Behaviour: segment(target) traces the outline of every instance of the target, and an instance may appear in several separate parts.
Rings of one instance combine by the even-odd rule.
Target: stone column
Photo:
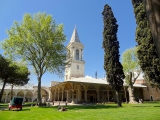
[[[66,101],[69,102],[69,99],[68,90],[66,91],[67,95],[66,98],[67,96]]]
[[[23,104],[26,100],[25,97],[25,93],[24,95],[23,100]]]
[[[85,90],[85,102],[87,102],[87,90]]]
[[[72,90],[72,103],[74,103],[74,90]]]
[[[61,101],[63,101],[63,95],[64,91],[62,89],[62,96]]]
[[[97,90],[97,102],[99,102],[99,90]]]
[[[56,91],[54,91],[54,100],[53,101],[57,100],[56,99]]]
[[[77,98],[78,100],[76,101],[80,102],[81,101],[80,96],[80,91],[81,93],[80,88],[80,86],[78,86],[78,91],[77,96],[78,94]]]
[[[6,93],[5,103],[7,103],[8,95],[8,93]]]
[[[59,91],[58,93],[58,102],[59,100]]]
[[[31,100],[33,103],[33,97],[32,95]]]
[[[49,90],[49,94],[47,102],[48,101],[49,102],[53,100],[52,92],[50,88]]]
[[[107,91],[108,103],[109,101],[109,91]]]

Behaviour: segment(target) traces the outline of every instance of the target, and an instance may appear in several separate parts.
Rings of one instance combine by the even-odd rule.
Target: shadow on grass
[[[67,109],[70,110],[84,109],[105,109],[116,108],[120,108],[116,105],[98,105],[94,104],[92,105],[72,105],[64,106],[66,105],[61,105],[60,108],[62,107]],[[39,107],[37,108],[49,109],[53,109],[58,110],[58,106],[51,106],[49,107]]]
[[[70,110],[84,109],[107,109],[114,108],[118,108],[120,107],[116,106],[111,105],[113,106],[109,105],[86,105],[78,106],[74,105],[76,106],[62,106]],[[59,107],[54,107],[55,109]]]
[[[152,106],[128,106],[131,107],[154,107]]]
[[[17,110],[19,111],[23,111],[21,112],[25,111],[29,111],[31,109],[23,109],[21,110]]]
[[[9,106],[5,104],[0,104],[0,109],[3,108],[7,108]]]
[[[160,106],[153,106],[156,107],[160,107]]]
[[[14,111],[21,112],[25,111],[29,111],[31,109],[26,109],[18,110],[20,109],[14,110],[15,109],[11,110],[7,109],[9,108],[4,108],[0,110],[3,111],[10,111],[8,112]]]

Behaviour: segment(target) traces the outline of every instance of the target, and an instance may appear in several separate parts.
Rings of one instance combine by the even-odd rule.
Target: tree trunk
[[[38,96],[37,97],[39,106],[41,106],[42,102],[41,93],[41,77],[42,76],[38,77]]]
[[[0,97],[0,103],[3,95],[3,94],[6,83],[4,79],[2,90],[1,88]]]
[[[124,86],[125,99],[125,102],[128,103],[126,90]]]
[[[152,35],[154,43],[156,47],[159,59],[160,59],[160,50],[159,46],[160,42],[160,0],[143,0],[144,7],[146,11],[148,22],[149,20],[149,25]]]
[[[129,95],[129,103],[133,104],[131,103],[137,103],[135,99],[134,92],[133,84],[132,79],[132,72],[130,72],[129,77],[129,85],[128,89]]]
[[[120,93],[120,91],[116,90],[116,95],[118,107],[122,107],[121,103],[122,104]]]
[[[129,103],[133,104],[131,103],[137,103],[135,99],[134,92],[134,88],[131,86],[130,85],[128,89],[129,95]]]

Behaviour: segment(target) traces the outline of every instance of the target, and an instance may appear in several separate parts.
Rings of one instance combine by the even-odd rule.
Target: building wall
[[[145,101],[151,101],[149,100],[153,101],[151,100],[156,101],[160,100],[160,89],[158,87],[150,85],[149,82],[143,79],[140,79],[138,80],[134,83],[141,84],[147,86],[146,88],[143,88],[143,96]]]

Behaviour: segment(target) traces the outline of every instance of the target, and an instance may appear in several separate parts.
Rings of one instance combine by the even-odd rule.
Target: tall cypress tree
[[[145,75],[145,78],[149,80],[150,83],[159,87],[160,89],[160,63],[156,49],[155,45],[154,44],[151,32],[149,28],[149,27],[146,14],[144,7],[142,3],[142,0],[132,0],[132,4],[133,4],[136,21],[137,25],[136,32],[136,40],[138,44],[137,46],[138,48],[137,55],[138,53],[138,58],[140,62],[140,65]]]
[[[109,83],[112,89],[114,89],[116,91],[117,99],[118,106],[121,106],[120,91],[123,86],[123,80],[125,77],[123,72],[123,68],[120,62],[119,61],[119,43],[117,39],[117,36],[118,26],[116,18],[115,18],[110,6],[107,4],[106,4],[102,13],[103,17],[104,26],[103,35],[103,48],[105,53],[104,56],[104,68],[106,72],[107,76],[107,80]]]
[[[141,0],[143,1],[143,5],[144,5],[147,16],[149,23],[149,27],[151,31],[153,37],[153,41],[156,47],[157,53],[160,60],[160,46],[159,48],[160,40],[160,0]]]

